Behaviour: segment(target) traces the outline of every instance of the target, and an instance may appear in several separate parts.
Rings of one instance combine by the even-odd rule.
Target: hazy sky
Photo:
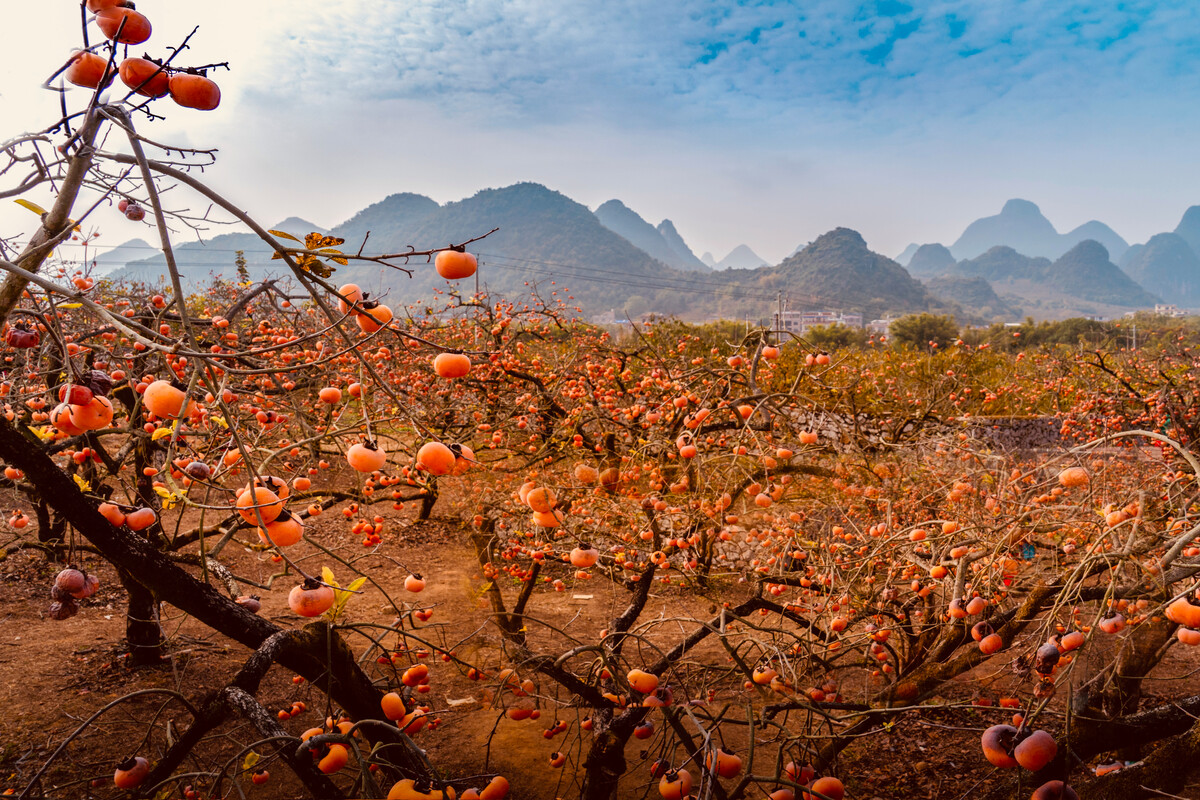
[[[1200,116],[1200,5],[1193,0],[1100,2],[1065,0],[807,0],[803,2],[670,0],[295,0],[138,0],[156,33],[134,52],[162,55],[197,24],[201,27],[180,64],[229,60],[232,71],[216,73],[225,97],[218,111],[197,113],[161,100],[168,121],[142,124],[143,133],[166,142],[220,147],[220,163],[206,173],[212,184],[269,225],[293,214],[330,227],[391,192],[414,191],[443,202],[524,180],[538,181],[591,207],[617,197],[653,224],[670,217],[697,254],[711,250],[718,258],[743,241],[772,262],[834,226],[854,227],[875,250],[895,256],[909,241],[952,241],[972,219],[996,213],[1011,196],[1034,200],[1061,231],[1100,218],[1132,242],[1174,227],[1186,207],[1200,202],[1197,122]],[[0,140],[57,119],[57,96],[38,87],[79,42],[79,8],[70,0],[6,4],[7,39],[0,56]],[[96,217],[111,245],[139,232],[113,211]],[[10,235],[26,222],[2,201],[0,234]],[[84,89],[68,94],[73,107],[85,102]]]

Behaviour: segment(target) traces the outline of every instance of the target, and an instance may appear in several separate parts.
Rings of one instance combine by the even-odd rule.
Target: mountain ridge
[[[679,251],[680,247],[690,255],[690,250],[671,225],[670,230],[674,232],[677,243],[674,247],[667,240],[659,229],[651,225],[635,212],[619,200],[612,199],[599,206],[593,212],[602,225],[621,236],[647,254],[663,263],[681,270],[688,271],[708,272],[709,268],[693,256],[687,258]]]
[[[1033,313],[1046,306],[1030,301],[1039,284],[1054,294],[1054,309],[1069,308],[1072,297],[1130,307],[1170,293],[1163,288],[1145,290],[1117,268],[1147,251],[1141,244],[1110,260],[1104,241],[1086,238],[1105,253],[1090,246],[1058,265],[1078,244],[1054,259],[1022,253],[1008,245],[995,245],[969,259],[955,259],[953,247],[963,245],[963,236],[950,247],[933,243],[908,248],[908,271],[897,261],[870,251],[860,234],[844,226],[823,234],[772,266],[742,243],[718,262],[707,252],[698,259],[668,218],[652,225],[617,198],[593,210],[538,183],[525,182],[486,190],[445,205],[413,192],[391,193],[328,230],[293,216],[272,227],[300,237],[314,230],[343,237],[354,250],[365,240],[375,253],[434,249],[465,241],[498,226],[499,230],[471,247],[481,258],[481,285],[504,295],[526,294],[536,286],[565,297],[589,311],[623,308],[632,296],[656,313],[704,315],[709,287],[729,298],[717,307],[759,316],[770,311],[761,295],[787,291],[839,309],[860,309],[866,314],[938,309],[992,319],[1032,302]],[[175,247],[185,282],[195,288],[212,275],[233,277],[233,251],[243,249],[253,276],[286,275],[284,265],[270,259],[271,250],[252,233],[238,231]],[[359,263],[337,268],[333,281],[354,280],[388,293],[389,303],[428,301],[440,292],[474,289],[440,282],[423,258],[408,265],[414,277]],[[1090,232],[1102,237],[1112,229],[1096,221],[1060,235],[1031,201],[1009,200],[999,215],[974,222],[965,232],[978,241],[1000,222],[1038,232],[1049,242]],[[130,254],[155,253],[150,258],[132,259],[112,277],[155,280],[165,272],[165,259],[143,241]],[[1200,205],[1187,209],[1172,240],[1186,248],[1185,234],[1200,238]],[[1186,287],[1179,299],[1191,303],[1193,296]],[[804,286],[792,279],[799,272],[805,275]],[[1160,239],[1151,253],[1161,257]]]

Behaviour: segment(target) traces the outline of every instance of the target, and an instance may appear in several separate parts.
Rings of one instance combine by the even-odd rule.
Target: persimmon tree
[[[140,133],[172,99],[189,110],[219,105],[205,68],[184,69],[185,41],[161,62],[122,58],[122,44],[147,41],[145,18],[122,3],[87,0],[83,51],[64,62],[66,114],[49,128],[5,143],[9,197],[47,188],[55,199],[18,250],[3,252],[4,410],[0,439],[6,486],[28,505],[9,519],[11,548],[35,548],[66,565],[46,597],[53,615],[69,616],[96,586],[83,560],[111,562],[129,597],[127,644],[134,664],[154,663],[170,644],[158,620],[164,602],[252,651],[222,689],[200,699],[163,691],[182,731],[113,773],[121,788],[163,797],[190,783],[221,797],[267,752],[316,797],[502,797],[509,782],[499,775],[445,776],[414,742],[436,734],[437,716],[421,696],[449,671],[479,681],[486,711],[502,725],[553,717],[531,740],[548,748],[547,778],[562,796],[842,797],[839,755],[900,717],[946,706],[942,695],[957,677],[982,675],[977,707],[998,714],[978,753],[979,766],[1022,769],[1042,797],[1068,796],[1067,780],[1088,797],[1127,796],[1132,785],[1178,788],[1195,759],[1194,696],[1171,708],[1141,709],[1142,686],[1177,646],[1200,642],[1196,492],[1194,359],[1185,348],[1146,355],[1099,351],[1085,374],[1075,351],[1006,352],[945,337],[931,353],[877,346],[825,354],[818,345],[760,329],[739,335],[666,323],[616,335],[582,323],[561,293],[520,301],[447,291],[440,305],[392,309],[336,274],[356,261],[396,271],[434,269],[453,282],[475,269],[464,242],[372,255],[320,234],[266,230],[195,174],[215,154],[161,145]],[[426,626],[431,611],[416,601],[429,578],[407,574],[400,597],[346,551],[378,546],[384,522],[375,505],[453,512],[469,527],[496,647],[479,642],[468,658]],[[165,188],[198,196],[268,242],[290,279],[240,279],[188,294],[174,259],[172,227],[204,224],[184,208],[163,206]],[[163,287],[114,286],[51,257],[52,250],[111,209],[154,224],[170,281]],[[292,671],[327,696],[330,724],[299,732],[256,698],[272,664]],[[621,602],[599,637],[553,623],[547,610],[559,593],[601,583]],[[236,574],[224,558],[231,542],[253,542],[280,570],[265,583]],[[1011,448],[995,430],[1001,417],[1053,419],[1055,440]],[[319,619],[298,630],[259,617],[257,591],[287,590],[295,614]],[[255,732],[234,753],[203,756],[209,735],[237,716]],[[305,524],[329,510],[344,515],[352,537],[332,548],[306,535]],[[391,626],[355,618],[353,599],[370,582],[396,613]],[[1110,753],[1143,763],[1086,780],[1086,770]],[[30,778],[20,796],[56,794],[43,777],[72,736]],[[673,599],[673,617],[648,611],[661,596]],[[441,663],[420,663],[413,651],[440,654]]]
[[[160,62],[121,56],[150,37],[149,19],[124,2],[81,2],[84,48],[69,56],[57,75],[86,91],[62,88],[65,116],[44,130],[4,143],[5,173],[14,179],[4,191],[41,217],[18,250],[3,253],[0,318],[5,323],[7,411],[0,437],[7,482],[35,505],[39,547],[57,559],[92,554],[114,565],[129,596],[127,635],[133,664],[154,663],[166,642],[158,621],[159,603],[170,604],[254,651],[243,669],[224,690],[198,706],[176,698],[191,714],[190,726],[147,771],[123,764],[117,778],[122,788],[161,788],[201,739],[233,714],[245,717],[265,742],[279,748],[291,739],[254,697],[269,665],[283,664],[322,688],[344,713],[362,721],[378,715],[381,692],[327,620],[291,632],[257,616],[252,582],[236,577],[221,561],[222,550],[238,529],[256,529],[289,575],[300,575],[294,605],[302,615],[316,616],[304,593],[336,593],[331,614],[343,608],[353,590],[336,587],[330,573],[309,574],[280,551],[302,535],[303,520],[346,496],[306,492],[317,463],[301,470],[295,458],[338,452],[360,437],[373,449],[386,419],[354,414],[321,396],[312,376],[339,359],[353,358],[363,383],[403,404],[362,351],[391,320],[387,306],[340,292],[325,282],[332,265],[359,258],[399,269],[412,260],[432,261],[434,250],[393,256],[338,253],[334,239],[268,233],[191,172],[212,160],[213,152],[163,146],[138,132],[138,120],[156,118],[167,95],[179,106],[212,111],[219,103],[219,88],[205,73],[224,65],[185,66],[186,39]],[[186,295],[173,253],[171,224],[196,227],[203,219],[163,205],[164,186],[190,190],[270,242],[309,300],[303,307],[273,280],[197,299]],[[171,280],[164,292],[108,291],[82,271],[70,272],[50,260],[56,245],[80,236],[95,214],[115,207],[129,219],[153,221]],[[424,781],[437,776],[422,754],[396,726],[375,725],[362,733],[386,751],[387,768]],[[72,566],[63,570],[50,591],[52,616],[68,617],[95,587],[95,578]],[[314,796],[339,796],[344,792],[324,775],[337,769],[285,745],[279,754]],[[313,752],[346,751],[345,733],[340,744],[319,739],[306,745]],[[54,195],[48,211],[24,197],[36,190]],[[365,795],[374,787],[363,764],[359,783]],[[38,792],[42,768],[20,794]],[[28,519],[18,512],[11,521],[19,531]],[[264,308],[269,319],[250,318]]]

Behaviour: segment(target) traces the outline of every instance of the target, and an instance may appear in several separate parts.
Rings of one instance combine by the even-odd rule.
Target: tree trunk
[[[42,496],[37,495],[35,501],[35,516],[38,526],[38,542],[47,547],[47,557],[59,562],[65,563],[64,537],[66,525],[64,520],[61,516],[51,514],[50,507]]]
[[[1161,649],[1171,638],[1177,625],[1161,617],[1156,617],[1133,628],[1128,639],[1112,664],[1108,667],[1102,688],[1095,694],[1081,693],[1071,700],[1077,704],[1074,721],[1080,738],[1096,735],[1115,721],[1136,713],[1142,694],[1142,686],[1145,676],[1161,661]],[[1140,755],[1143,743],[1135,739],[1128,742],[1119,750],[1120,757],[1126,760],[1136,760]]]
[[[155,665],[161,662],[165,643],[161,630],[159,603],[154,594],[125,571],[118,568],[119,577],[128,594],[126,629],[126,637],[130,653],[130,665],[135,666],[146,666]]]
[[[70,216],[75,201],[93,162],[94,144],[102,119],[94,108],[85,118],[79,131],[76,146],[76,154],[69,159],[66,175],[58,186],[58,193],[51,209],[43,216],[42,223],[16,261],[17,266],[29,272],[36,273],[53,248],[45,246],[65,232],[72,223]],[[0,324],[7,320],[9,314],[19,301],[28,283],[27,279],[10,273],[0,285]]]
[[[418,520],[423,521],[430,519],[433,508],[436,503],[438,498],[435,486],[431,484],[431,487],[422,494],[421,498],[421,506],[418,515]]]

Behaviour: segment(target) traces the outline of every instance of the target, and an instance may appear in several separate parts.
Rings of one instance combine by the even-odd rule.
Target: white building
[[[826,311],[783,311],[780,326],[785,331],[799,335],[804,335],[814,327],[838,324],[848,327],[859,328],[863,326],[862,315],[824,310]]]

